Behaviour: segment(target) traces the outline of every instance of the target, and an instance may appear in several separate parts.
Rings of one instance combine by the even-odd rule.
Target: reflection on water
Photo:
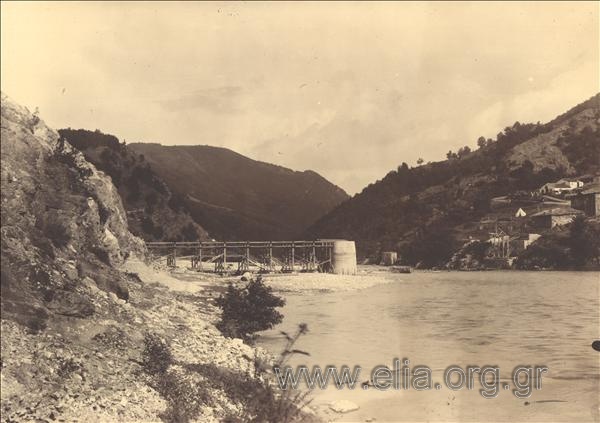
[[[311,353],[310,357],[296,356],[291,364],[362,366],[361,379],[368,379],[370,371],[375,365],[391,365],[393,358],[409,358],[411,367],[422,364],[434,369],[433,380],[443,380],[443,370],[450,365],[498,365],[503,379],[509,379],[516,365],[546,365],[550,370],[541,391],[535,391],[527,404],[506,391],[493,400],[483,400],[475,391],[405,392],[367,392],[330,389],[314,393],[318,403],[336,399],[349,399],[361,405],[361,410],[343,417],[352,420],[371,418],[394,421],[460,421],[538,421],[542,419],[569,421],[598,421],[600,354],[591,348],[591,341],[600,338],[600,277],[599,273],[567,272],[512,272],[468,272],[389,274],[395,282],[355,292],[288,295],[284,322],[273,330],[265,333],[260,343],[277,354],[281,347],[280,330],[292,331],[300,321],[308,324],[311,333],[302,338],[298,347]]]

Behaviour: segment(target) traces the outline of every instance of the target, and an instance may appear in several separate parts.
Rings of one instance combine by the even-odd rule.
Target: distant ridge
[[[313,171],[296,171],[280,166],[251,159],[226,148],[203,145],[189,146],[165,146],[153,143],[132,143],[127,146],[145,159],[155,172],[177,193],[183,198],[187,209],[196,222],[200,223],[215,239],[281,239],[299,236],[312,223],[349,197],[344,191]]]

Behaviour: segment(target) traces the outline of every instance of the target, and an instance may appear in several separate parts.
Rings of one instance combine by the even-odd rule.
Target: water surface
[[[509,391],[501,391],[496,399],[483,399],[477,390],[452,391],[445,387],[438,391],[370,391],[328,388],[314,392],[315,404],[324,404],[335,399],[348,399],[360,405],[360,410],[343,416],[343,421],[362,421],[373,418],[384,421],[598,421],[598,401],[600,397],[600,354],[591,348],[592,341],[600,338],[600,274],[585,272],[499,272],[418,272],[411,274],[388,274],[394,282],[358,291],[335,293],[314,292],[299,294],[286,294],[285,318],[282,324],[264,334],[259,343],[276,354],[281,350],[282,341],[279,330],[293,332],[299,322],[307,323],[311,332],[302,338],[296,347],[310,352],[311,356],[296,356],[291,364],[362,366],[361,380],[369,379],[371,369],[378,364],[391,366],[394,358],[408,358],[411,366],[426,365],[433,370],[433,381],[443,382],[443,372],[448,366],[499,365],[502,381],[509,381],[516,365],[546,365],[550,372],[543,377],[542,389],[533,392],[530,398],[518,399]]]

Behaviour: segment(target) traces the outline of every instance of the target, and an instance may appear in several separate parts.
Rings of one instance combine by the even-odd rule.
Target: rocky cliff
[[[82,154],[75,150],[37,116],[12,101],[2,93],[1,132],[1,246],[2,268],[2,315],[33,326],[42,325],[48,314],[84,315],[93,313],[93,306],[80,291],[82,280],[125,299],[128,295],[126,281],[113,268],[130,255],[144,255],[143,242],[128,231],[126,217],[120,198],[110,179],[85,160]]]
[[[58,134],[84,154],[86,160],[110,176],[122,199],[127,215],[128,225],[131,232],[147,241],[192,241],[209,239],[207,232],[191,218],[182,198],[175,194],[165,181],[156,174],[142,155],[137,154],[124,142],[120,142],[118,138],[109,134],[105,134],[98,130],[92,131],[81,129],[59,129]]]

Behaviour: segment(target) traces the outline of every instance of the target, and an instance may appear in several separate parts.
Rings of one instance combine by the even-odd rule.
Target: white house
[[[572,191],[584,185],[582,181],[575,179],[567,179],[563,178],[558,181],[544,184],[538,191],[542,194],[560,194]]]

